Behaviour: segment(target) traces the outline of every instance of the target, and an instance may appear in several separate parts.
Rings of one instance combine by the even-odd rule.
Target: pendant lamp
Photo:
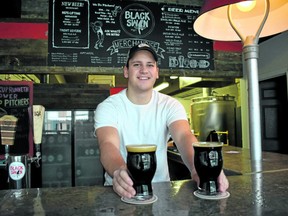
[[[249,131],[250,152],[251,160],[256,161],[262,160],[261,120],[260,115],[259,84],[258,73],[258,59],[259,51],[258,46],[259,38],[268,36],[288,30],[288,0],[282,0],[206,0],[193,26],[196,33],[203,37],[214,40],[223,41],[241,41],[243,45],[243,67],[247,73],[248,87]]]

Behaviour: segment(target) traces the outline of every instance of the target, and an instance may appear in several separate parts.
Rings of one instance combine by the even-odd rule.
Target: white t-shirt
[[[120,138],[120,152],[126,162],[127,154],[125,145],[134,144],[156,144],[157,146],[156,156],[157,164],[157,168],[152,182],[170,181],[167,158],[167,142],[169,138],[169,133],[168,126],[173,122],[177,120],[187,120],[185,109],[180,102],[173,98],[153,90],[151,101],[145,105],[137,105],[132,103],[126,96],[126,88],[117,94],[110,96],[97,106],[95,113],[95,129],[106,126],[115,127],[118,131]],[[105,185],[112,185],[112,178],[105,172]]]

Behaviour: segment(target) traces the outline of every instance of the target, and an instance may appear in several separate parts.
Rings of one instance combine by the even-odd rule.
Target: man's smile
[[[144,77],[142,76],[137,78],[140,80],[149,80],[151,78],[149,77],[144,76],[146,77]]]

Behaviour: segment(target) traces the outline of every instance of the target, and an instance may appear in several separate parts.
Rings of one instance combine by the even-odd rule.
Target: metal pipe
[[[7,160],[9,156],[10,152],[10,145],[5,145],[5,160]]]
[[[261,127],[260,108],[259,89],[258,66],[258,58],[259,54],[258,43],[260,34],[268,17],[270,9],[270,0],[265,0],[265,5],[263,18],[261,22],[257,28],[254,35],[244,35],[238,28],[235,24],[232,18],[232,7],[230,4],[228,7],[227,14],[230,25],[234,30],[241,40],[243,44],[243,57],[244,61],[243,66],[246,67],[248,79],[248,88],[249,124],[250,153],[251,159],[253,161],[258,161],[262,160],[262,150]]]
[[[251,160],[257,161],[262,159],[261,124],[260,125],[261,120],[260,115],[259,83],[258,74],[258,58],[259,50],[257,44],[252,44],[243,47],[243,56],[245,65],[247,70],[248,82],[248,90],[249,112],[249,126],[250,148]]]

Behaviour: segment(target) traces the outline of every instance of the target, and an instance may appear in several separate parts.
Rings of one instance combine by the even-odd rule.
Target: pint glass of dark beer
[[[156,169],[156,156],[155,154],[157,146],[152,144],[142,144],[140,145],[126,145],[127,153],[127,167],[129,171],[130,176],[133,181],[133,186],[136,191],[136,195],[135,195],[134,199],[141,200],[147,200],[153,198],[153,192],[151,183],[155,173]]]
[[[218,191],[217,179],[223,167],[222,150],[223,142],[197,142],[193,143],[194,151],[195,152],[194,157],[194,164],[200,180],[200,184],[197,192],[204,195],[216,195]]]

